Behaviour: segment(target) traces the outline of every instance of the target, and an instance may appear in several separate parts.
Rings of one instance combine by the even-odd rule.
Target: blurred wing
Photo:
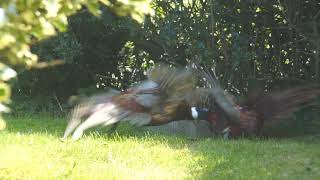
[[[153,68],[149,69],[147,73],[148,78],[159,85],[159,91],[162,97],[170,98],[171,97],[179,98],[183,98],[185,93],[190,92],[195,88],[196,80],[195,75],[191,69],[189,68],[181,68],[171,67],[168,65],[162,64],[158,64]]]
[[[68,136],[80,125],[83,120],[87,118],[94,113],[100,110],[101,107],[105,104],[111,102],[113,96],[119,95],[120,92],[115,90],[110,90],[108,92],[82,99],[80,103],[75,106],[71,111],[69,121],[64,134],[64,139]]]
[[[210,94],[213,98],[218,106],[224,111],[227,117],[233,122],[238,124],[240,119],[240,111],[236,109],[234,102],[233,102],[227,97],[225,92],[221,87],[218,81],[215,76],[212,76],[206,68],[201,66],[198,63],[194,62],[193,63],[194,68],[199,75],[202,79],[204,81],[208,84],[210,90]]]

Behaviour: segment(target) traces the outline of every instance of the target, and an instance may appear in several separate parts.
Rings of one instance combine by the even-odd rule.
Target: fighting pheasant
[[[260,135],[264,126],[265,122],[276,121],[287,117],[302,107],[311,104],[314,99],[320,95],[319,85],[310,85],[298,87],[276,92],[262,93],[257,93],[249,97],[244,102],[236,103],[232,98],[228,96],[220,86],[216,78],[209,73],[209,71],[195,63],[195,68],[203,79],[208,83],[210,91],[209,95],[211,98],[211,104],[214,104],[213,108],[206,108],[192,107],[192,114],[194,119],[205,119],[212,123],[215,128],[216,133],[222,134],[225,138],[232,137],[236,137],[242,135],[246,135],[253,136]]]
[[[199,88],[195,90],[196,82],[195,75],[190,68],[176,68],[161,64],[147,71],[148,79],[122,92],[113,90],[104,94],[93,96],[76,105],[71,114],[71,118],[64,133],[63,139],[67,138],[73,131],[72,139],[75,141],[79,139],[87,129],[98,126],[111,126],[116,127],[117,123],[122,121],[126,121],[137,126],[155,125],[159,125],[167,123],[171,121],[188,119],[193,120],[190,108],[195,105],[199,106],[202,102],[206,102],[206,93],[203,93],[208,90]]]

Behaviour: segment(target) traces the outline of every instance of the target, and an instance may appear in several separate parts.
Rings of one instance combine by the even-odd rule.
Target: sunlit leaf
[[[3,104],[1,102],[0,104],[0,113],[9,113],[10,112],[10,108],[9,108]],[[2,118],[0,115],[0,120]]]
[[[8,101],[10,97],[11,93],[11,90],[9,86],[7,85],[9,84],[4,83],[0,83],[0,102]]]
[[[2,34],[1,35],[1,30],[0,32],[0,49],[2,49],[8,46],[16,41],[15,37],[9,33],[6,33],[6,32]]]
[[[47,11],[46,17],[49,18],[56,17],[58,14],[58,12],[61,7],[61,6],[58,1],[53,0],[49,0],[47,1],[43,1],[43,3],[45,6],[45,8]]]
[[[101,12],[99,8],[100,7],[97,1],[89,1],[87,5],[88,8],[91,13],[97,16],[101,15]]]
[[[17,75],[16,71],[15,71],[11,68],[7,66],[2,63],[0,63],[0,80],[5,81],[7,81],[12,78],[16,76]]]
[[[285,62],[285,64],[289,64],[290,63],[289,59],[286,59]]]
[[[42,31],[43,35],[48,36],[54,35],[55,33],[54,27],[53,27],[51,23],[44,18],[42,17],[43,18],[39,18],[40,23],[42,27]]]
[[[51,23],[58,29],[58,30],[62,32],[66,31],[67,27],[67,17],[63,15],[59,15],[59,17],[57,17],[57,19]]]
[[[111,6],[111,4],[109,0],[99,0],[100,2],[107,6]]]
[[[258,13],[262,11],[260,7],[257,7],[256,10],[257,14]]]
[[[25,22],[29,24],[30,22],[30,24],[33,23],[35,18],[36,18],[34,13],[32,11],[28,10],[27,10],[23,12],[22,11],[21,16]]]

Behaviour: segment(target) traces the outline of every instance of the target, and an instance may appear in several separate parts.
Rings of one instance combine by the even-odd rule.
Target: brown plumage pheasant
[[[275,92],[261,93],[257,93],[249,97],[243,102],[235,102],[229,97],[226,94],[219,84],[215,77],[204,68],[195,63],[195,68],[200,75],[205,80],[208,85],[208,89],[210,89],[209,95],[211,98],[211,104],[214,104],[213,109],[208,108],[204,109],[204,108],[193,107],[193,113],[195,118],[199,119],[198,116],[203,117],[200,119],[205,119],[212,123],[216,132],[222,134],[226,137],[236,137],[244,134],[249,135],[260,135],[264,126],[265,122],[276,121],[289,116],[294,112],[307,105],[310,105],[316,97],[320,96],[320,85],[308,85]]]
[[[65,140],[73,131],[72,139],[77,140],[82,136],[84,131],[90,128],[98,126],[106,126],[111,125],[115,126],[118,122],[125,121],[138,126],[153,125],[159,125],[167,123],[171,121],[188,119],[192,119],[190,107],[194,105],[200,105],[196,102],[205,102],[205,95],[209,93],[203,93],[206,89],[195,89],[196,81],[194,74],[190,68],[175,68],[167,65],[161,64],[147,71],[148,79],[122,92],[113,90],[104,94],[93,96],[76,105],[71,114],[71,118],[68,124],[63,137]]]

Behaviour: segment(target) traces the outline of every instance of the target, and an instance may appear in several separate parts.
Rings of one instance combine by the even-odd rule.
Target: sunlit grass
[[[213,179],[318,179],[320,175],[320,143],[319,136],[312,136],[296,139],[271,139],[267,140],[257,139],[248,139],[225,141],[218,138],[212,138],[192,140],[179,136],[171,136],[149,133],[140,128],[138,132],[133,128],[123,125],[114,135],[103,135],[104,130],[99,130],[100,133],[90,132],[78,142],[61,142],[58,138],[62,136],[66,121],[58,118],[39,117],[7,118],[8,129],[0,134],[0,179]]]

